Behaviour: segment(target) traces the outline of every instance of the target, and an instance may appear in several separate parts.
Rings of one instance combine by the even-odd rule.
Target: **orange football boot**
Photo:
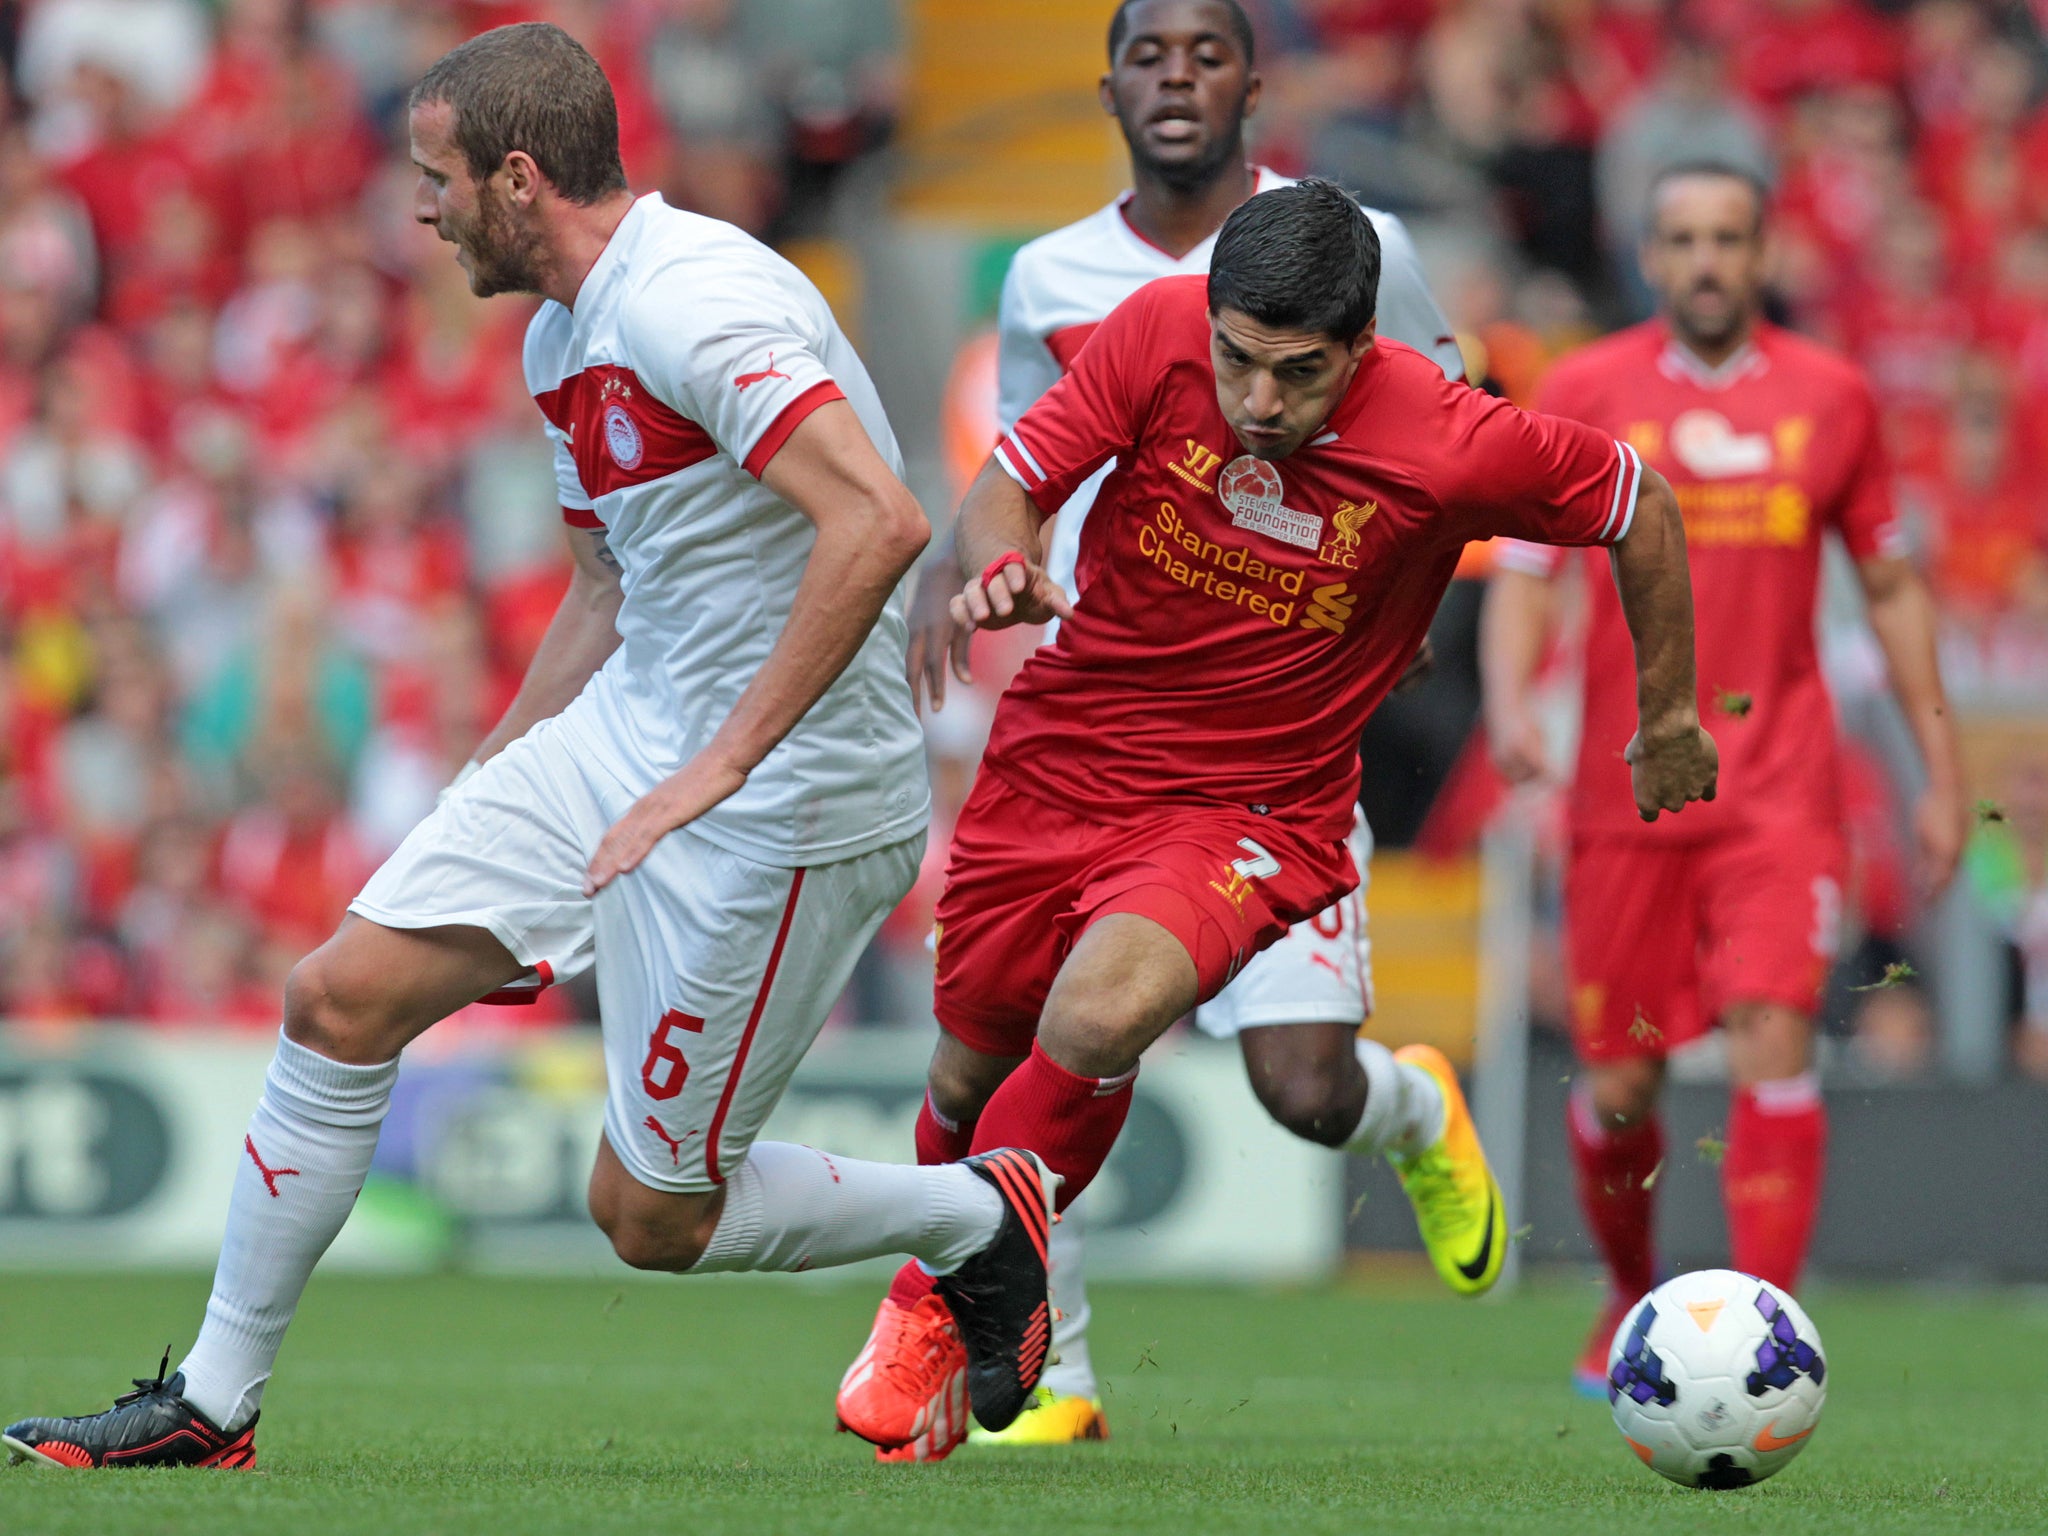
[[[907,1309],[885,1296],[868,1339],[842,1380],[837,1399],[839,1426],[880,1447],[883,1460],[939,1460],[964,1440],[967,1430],[967,1355],[947,1302],[934,1292]]]

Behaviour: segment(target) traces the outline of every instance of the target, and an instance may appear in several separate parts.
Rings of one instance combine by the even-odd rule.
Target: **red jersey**
[[[1349,835],[1358,783],[1357,741],[1365,721],[1418,649],[1466,542],[1505,533],[1569,544],[1618,540],[1630,523],[1641,465],[1633,451],[1601,432],[1529,413],[1447,379],[1435,362],[1395,342],[1374,345],[1320,434],[1286,459],[1270,463],[1244,454],[1220,409],[1210,362],[1205,276],[1168,276],[1137,291],[1102,322],[1063,378],[1023,415],[995,455],[1048,517],[1105,461],[1116,458],[1081,536],[1076,613],[1026,664],[1001,700],[985,762],[1014,788],[1107,823],[1135,820],[1178,804],[1248,807],[1335,842]]]
[[[1540,393],[1544,408],[1617,434],[1672,483],[1684,518],[1694,599],[1700,716],[1719,748],[1718,798],[1645,826],[1635,814],[1622,752],[1637,724],[1631,641],[1616,593],[1605,569],[1590,570],[1581,744],[1570,804],[1574,829],[1683,841],[1739,827],[1839,821],[1838,761],[1831,705],[1819,667],[1814,634],[1822,533],[1833,527],[1856,559],[1901,552],[1873,396],[1851,362],[1795,334],[1760,324],[1752,344],[1711,372],[1673,340],[1661,322],[1648,322],[1591,345],[1556,365]],[[1564,559],[1559,551],[1517,545],[1502,549],[1501,565],[1547,575]]]

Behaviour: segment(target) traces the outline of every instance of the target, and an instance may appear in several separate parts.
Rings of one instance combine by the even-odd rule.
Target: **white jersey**
[[[1006,277],[999,310],[998,428],[1006,436],[1025,412],[1057,382],[1094,329],[1117,306],[1150,281],[1172,275],[1207,272],[1213,251],[1213,234],[1178,259],[1138,235],[1126,215],[1129,193],[1087,217],[1036,239],[1018,251]],[[1427,287],[1411,237],[1396,215],[1367,208],[1381,243],[1382,261],[1378,298],[1378,332],[1417,349],[1437,362],[1449,378],[1463,377],[1463,361],[1449,324]],[[1048,559],[1048,573],[1072,594],[1081,525],[1101,483],[1114,467],[1113,459],[1081,486],[1060,510]],[[1293,185],[1293,181],[1261,166],[1256,171],[1255,193]]]
[[[897,445],[867,372],[818,291],[791,264],[731,225],[671,208],[653,193],[634,203],[580,288],[574,310],[547,301],[528,326],[525,375],[553,442],[563,515],[574,526],[603,532],[622,569],[621,645],[561,719],[601,765],[637,795],[674,771],[707,744],[763,663],[788,616],[815,534],[810,522],[757,478],[806,415],[828,401],[847,400],[891,470],[902,473]],[[911,837],[925,825],[929,801],[922,739],[905,680],[905,594],[900,588],[849,667],[732,797],[692,824],[706,840],[760,862],[795,867],[851,857]]]

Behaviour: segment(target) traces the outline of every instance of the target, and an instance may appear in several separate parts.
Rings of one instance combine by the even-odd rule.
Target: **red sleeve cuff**
[[[836,382],[824,380],[803,391],[784,408],[767,430],[757,441],[743,462],[745,471],[758,480],[768,465],[800,424],[814,411],[825,404],[846,398]]]
[[[573,528],[590,531],[604,531],[606,526],[593,509],[583,508],[574,508],[564,505],[561,509],[562,517],[565,524]]]

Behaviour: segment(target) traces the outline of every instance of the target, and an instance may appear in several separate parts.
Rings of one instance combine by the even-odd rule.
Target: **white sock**
[[[909,1254],[927,1263],[937,1273],[949,1272],[989,1244],[1001,1223],[1005,1206],[993,1187],[961,1164],[921,1166],[848,1159],[796,1144],[757,1142],[726,1184],[726,1203],[710,1245],[689,1272],[797,1271],[842,1265],[877,1256]]]
[[[1409,1152],[1425,1147],[1442,1134],[1445,1109],[1441,1090],[1435,1079],[1418,1066],[1396,1060],[1391,1050],[1362,1036],[1355,1043],[1356,1054],[1366,1074],[1369,1088],[1360,1122],[1344,1150],[1365,1155]]]
[[[1087,1332],[1090,1316],[1084,1265],[1087,1195],[1086,1191],[1062,1213],[1061,1220],[1052,1227],[1048,1244],[1050,1301],[1060,1314],[1053,1323],[1052,1351],[1058,1362],[1046,1367],[1040,1382],[1058,1395],[1094,1398],[1098,1393],[1088,1348]]]
[[[237,1429],[255,1414],[277,1352],[311,1272],[348,1217],[368,1171],[398,1069],[397,1060],[377,1066],[347,1066],[281,1036],[242,1149],[213,1290],[198,1339],[182,1365],[185,1400],[224,1430]]]

